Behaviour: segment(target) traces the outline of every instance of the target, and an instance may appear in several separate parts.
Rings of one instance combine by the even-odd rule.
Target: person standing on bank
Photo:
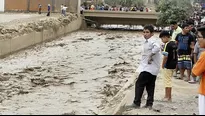
[[[205,115],[205,51],[203,51],[200,56],[198,60],[194,66],[192,70],[192,77],[196,78],[197,76],[201,76],[200,84],[199,89],[198,107],[199,109],[199,115]],[[201,48],[205,48],[205,27],[200,27],[202,28],[198,28],[199,33],[198,34],[198,38],[199,44]]]
[[[178,67],[180,70],[180,79],[184,80],[188,82],[191,82],[191,76],[192,62],[191,55],[194,49],[195,43],[194,37],[188,32],[190,32],[189,25],[187,24],[183,24],[182,27],[183,30],[182,33],[179,33],[176,38],[176,43],[178,47]],[[184,76],[185,70],[187,70],[187,79],[184,79],[185,75]]]
[[[50,16],[50,12],[51,8],[50,4],[48,4],[48,11],[47,16]]]
[[[39,11],[38,9],[38,13],[41,14],[42,6],[40,3],[38,6]]]
[[[170,23],[171,25],[170,26],[172,31],[173,31],[171,35],[172,41],[175,41],[176,40],[176,36],[180,33],[182,32],[182,30],[179,26],[176,21],[171,21]],[[179,68],[178,70],[178,66],[176,66],[176,71],[175,69],[174,77],[178,78],[177,75]]]
[[[130,106],[136,108],[140,108],[141,104],[141,100],[144,89],[146,88],[146,90],[148,94],[146,105],[142,108],[147,108],[151,109],[153,105],[154,99],[155,84],[158,73],[159,73],[161,61],[161,56],[160,52],[161,50],[160,43],[158,43],[154,36],[154,27],[151,25],[146,25],[143,30],[144,42],[142,48],[142,58],[139,66],[137,70],[140,74],[137,81],[136,80],[135,91],[135,96],[133,104]]]
[[[172,97],[171,93],[172,89],[172,77],[174,73],[175,68],[176,70],[177,60],[177,46],[175,42],[176,41],[171,40],[170,33],[167,31],[163,31],[161,32],[159,37],[160,37],[163,43],[165,43],[165,45],[164,49],[162,53],[164,57],[163,59],[162,66],[163,72],[163,76],[165,88],[165,96],[163,100],[161,101],[170,102],[172,101]]]
[[[63,16],[63,9],[64,5],[62,3],[61,8],[61,13]]]
[[[66,11],[68,7],[65,5],[64,4],[63,11],[63,16],[66,16]]]

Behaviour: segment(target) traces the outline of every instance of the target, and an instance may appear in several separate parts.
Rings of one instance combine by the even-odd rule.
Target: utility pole
[[[30,0],[27,0],[27,12],[30,12]]]
[[[52,12],[56,11],[55,10],[55,0],[52,0]]]

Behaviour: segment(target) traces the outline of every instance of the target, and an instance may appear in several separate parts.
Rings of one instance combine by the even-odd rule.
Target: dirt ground
[[[9,39],[20,36],[25,34],[30,33],[34,31],[39,32],[43,30],[50,29],[57,30],[62,26],[68,25],[68,24],[74,20],[76,20],[78,16],[75,14],[67,13],[67,16],[65,17],[61,15],[58,13],[52,13],[50,17],[47,17],[45,13],[40,15],[34,13],[26,14],[18,13],[20,14],[4,13],[2,14],[0,14],[0,17],[4,17],[3,20],[0,20],[0,40]]]
[[[171,103],[167,102],[163,102],[162,100],[164,96],[164,91],[163,78],[160,74],[156,82],[155,99],[153,110],[145,109],[146,108],[136,109],[128,109],[126,110],[121,114],[126,115],[169,115],[189,115],[198,114],[198,97],[197,99],[198,94],[197,92],[198,88],[198,84],[190,84],[184,81],[173,78],[173,84],[172,97],[172,101]],[[134,88],[132,88],[129,99],[128,98],[126,106],[127,105],[131,105],[133,101],[134,97]],[[146,101],[146,96],[144,96],[142,102],[141,106],[145,105]]]
[[[44,13],[40,14],[40,15],[36,13],[0,13],[0,24],[2,25],[9,24],[7,25],[20,23],[28,21],[32,21],[36,20],[40,18],[47,18],[46,14]],[[59,13],[53,13],[52,12],[51,17],[56,17],[60,15]]]

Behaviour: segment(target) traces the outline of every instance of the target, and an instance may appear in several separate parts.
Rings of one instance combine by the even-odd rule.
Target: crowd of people
[[[102,6],[98,5],[85,5],[87,6],[82,5],[81,7],[85,10],[98,10],[113,11],[124,11],[128,12],[129,11],[133,11],[138,12],[136,11],[145,12],[143,11],[148,12],[152,11],[151,10],[150,8],[147,8],[143,6],[139,7],[134,6],[130,7],[126,7],[120,6],[119,7],[115,6],[108,6],[100,5]]]
[[[68,7],[65,5],[61,4],[61,6],[60,7],[62,16],[66,16],[66,11]],[[51,10],[51,6],[52,5],[48,4],[47,9],[47,15],[45,16],[50,16]],[[38,4],[38,13],[41,14],[42,12],[42,5],[40,4]]]
[[[147,98],[147,102],[143,108],[147,108],[152,109],[154,99],[155,83],[161,68],[163,74],[162,78],[164,79],[165,94],[162,101],[167,102],[172,102],[172,78],[175,71],[180,71],[180,75],[178,79],[180,79],[190,83],[200,82],[198,102],[199,106],[199,115],[205,115],[205,26],[200,27],[196,28],[197,32],[193,33],[193,22],[187,22],[179,26],[176,21],[171,21],[171,25],[173,32],[163,30],[160,34],[159,37],[164,44],[163,49],[160,44],[153,35],[154,35],[154,28],[151,24],[144,27],[143,34],[145,40],[142,46],[144,48],[142,51],[142,58],[139,66],[137,70],[139,73],[136,83],[135,88],[135,97],[133,103],[130,107],[140,108],[141,104],[141,100],[145,87],[148,95]],[[163,57],[162,63],[160,60],[162,55]],[[187,75],[185,77],[185,70],[187,71]]]
[[[199,106],[199,115],[205,115],[205,25],[196,25],[194,20],[192,18],[188,20],[179,26],[179,22],[173,21],[170,23],[171,31],[167,31],[163,30],[160,34],[159,37],[164,44],[161,46],[159,42],[157,42],[154,36],[154,28],[151,24],[144,27],[143,33],[145,40],[142,46],[144,48],[142,51],[142,57],[141,62],[137,70],[139,73],[136,83],[135,88],[135,97],[133,103],[130,107],[140,108],[141,100],[145,87],[148,95],[146,105],[142,108],[152,108],[154,100],[155,82],[158,74],[162,68],[162,77],[164,80],[165,94],[162,101],[168,102],[172,102],[172,76],[176,76],[176,80],[177,79],[183,80],[191,84],[196,84],[200,83],[199,92],[198,102]],[[162,62],[160,62],[161,56],[163,56]],[[179,70],[179,78],[177,75]],[[188,73],[185,75],[185,71]],[[174,72],[176,72],[176,75],[174,75]]]

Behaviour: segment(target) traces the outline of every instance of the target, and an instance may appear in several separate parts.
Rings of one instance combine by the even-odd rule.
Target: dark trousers
[[[135,91],[135,95],[134,104],[137,104],[135,105],[140,106],[141,104],[141,100],[143,93],[145,86],[146,88],[146,90],[148,94],[147,103],[146,101],[146,106],[153,106],[154,98],[155,85],[156,79],[157,76],[150,74],[152,73],[145,72],[141,72],[139,76],[137,82],[136,80]]]
[[[50,16],[50,12],[49,13],[48,11],[47,16]]]
[[[41,8],[39,8],[39,14],[41,14]]]

